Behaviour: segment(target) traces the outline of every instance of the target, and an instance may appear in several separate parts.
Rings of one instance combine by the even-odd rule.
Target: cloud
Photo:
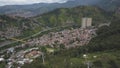
[[[26,4],[39,3],[57,3],[55,2],[59,3],[63,3],[67,1],[68,0],[0,0],[0,4],[1,6],[6,5],[19,5]]]

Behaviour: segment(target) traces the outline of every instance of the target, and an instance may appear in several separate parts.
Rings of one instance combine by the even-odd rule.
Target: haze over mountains
[[[53,10],[59,8],[66,8],[75,7],[81,5],[90,5],[94,6],[92,5],[100,7],[103,9],[110,10],[108,11],[113,11],[120,7],[119,2],[120,4],[120,1],[118,0],[69,0],[65,3],[40,3],[25,5],[13,5],[1,6],[0,9],[0,14],[5,14],[14,16],[29,17],[30,17],[42,14]],[[109,8],[110,7],[112,8]]]
[[[69,0],[66,2],[54,2],[53,4],[53,1],[64,1],[66,0],[3,0],[3,1],[7,2],[8,1],[9,5],[4,6],[0,6],[0,61],[0,68],[87,68],[90,64],[90,68],[120,68],[120,14],[120,0]],[[23,1],[27,2],[33,1],[46,1],[46,3],[35,3],[33,2],[33,4],[18,5],[18,3],[14,3],[17,5],[10,5],[9,1]],[[0,0],[0,5],[3,3],[4,5],[6,4],[2,2],[2,0]]]

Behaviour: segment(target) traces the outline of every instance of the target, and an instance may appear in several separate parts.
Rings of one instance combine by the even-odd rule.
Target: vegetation
[[[72,68],[86,68],[87,66],[86,62],[89,61],[90,65],[90,67],[95,68],[118,68],[120,67],[119,63],[120,65],[120,54],[119,56],[120,50],[120,45],[119,47],[120,41],[120,25],[119,23],[120,19],[116,18],[112,21],[112,22],[110,26],[104,26],[98,29],[97,32],[98,36],[97,36],[91,40],[89,44],[88,45],[76,48],[72,48],[67,50],[62,49],[64,50],[54,52],[54,54],[47,54],[46,52],[45,59],[45,64],[42,64],[42,60],[41,58],[37,58],[33,63],[29,64],[25,64],[22,68],[34,68],[32,67],[37,68],[69,68],[67,67]],[[87,59],[83,58],[84,53],[85,54],[87,55]]]
[[[4,62],[0,62],[0,68],[5,68],[6,63]]]
[[[72,24],[81,25],[80,22],[81,24],[81,19],[84,17],[89,17],[93,18],[93,25],[97,25],[101,23],[105,23],[108,22],[109,16],[108,18],[108,14],[107,14],[101,9],[95,7],[83,6],[78,6],[80,7],[70,8],[65,8],[57,9],[54,11],[44,14],[40,16],[37,16],[36,19],[40,22],[45,24],[46,26],[51,27],[56,26],[67,25]]]
[[[34,20],[26,19],[18,17],[12,17],[4,15],[0,15],[0,24],[1,26],[0,31],[6,32],[6,31],[10,32],[9,29],[14,29],[15,31],[15,28],[18,32],[19,30],[21,35],[18,37],[21,38],[27,37],[38,32],[42,30],[43,26],[38,23],[40,22],[35,22]]]
[[[101,0],[101,2],[100,2],[96,5],[107,11],[116,11],[116,9],[118,9],[120,5],[120,1],[118,0]]]
[[[53,27],[51,28],[55,27],[64,26],[79,25],[80,27],[81,23],[81,19],[84,17],[89,17],[93,18],[93,25],[99,25],[100,23],[104,23],[108,22],[108,21],[110,17],[109,17],[110,15],[103,11],[103,10],[96,7],[82,6],[78,6],[80,7],[72,8],[65,8],[57,9],[51,12],[44,14],[40,16],[38,16],[34,18],[26,18],[26,19],[18,17],[12,17],[4,15],[0,15],[0,23],[1,27],[0,30],[3,31],[7,31],[7,29],[14,28],[18,27],[16,28],[21,31],[21,35],[17,38],[22,38],[30,36],[40,31],[41,31],[46,28]]]
[[[80,55],[76,57],[70,56],[70,53],[69,55],[65,55],[65,53],[69,52],[70,52],[70,50],[68,50],[65,52],[63,50],[63,52],[56,55],[46,55],[45,58],[45,64],[42,63],[42,58],[38,58],[33,62],[30,64],[26,64],[21,68],[34,68],[32,67],[37,68],[68,68],[66,67],[73,68],[85,68],[88,66],[85,64],[86,60],[83,58],[83,54],[80,54]],[[120,58],[119,57],[120,55],[118,54],[120,51],[116,51],[112,50],[114,51],[105,51],[101,52],[87,53],[88,59],[87,57],[87,62],[88,61],[91,63],[91,67],[94,68],[115,68],[113,67],[119,68],[120,66],[119,67],[120,60],[119,60]],[[97,56],[95,59],[94,56]],[[73,54],[73,51],[71,51],[72,52]]]
[[[100,25],[98,24],[103,23],[110,22],[107,20],[111,19],[112,22],[110,26],[103,26],[97,30],[97,35],[99,36],[94,37],[89,43],[88,45],[83,46],[75,48],[70,48],[72,49],[65,50],[62,44],[61,43],[60,49],[55,49],[55,52],[51,54],[47,53],[46,49],[45,47],[41,48],[45,54],[45,64],[42,63],[42,58],[40,57],[34,60],[35,61],[29,64],[25,64],[22,68],[86,68],[87,65],[85,63],[89,62],[92,68],[119,68],[120,66],[120,54],[119,56],[120,50],[120,25],[119,23],[120,19],[119,15],[114,14],[113,18],[112,16],[111,18],[111,13],[110,15],[102,10],[98,8],[92,7],[87,7],[84,6],[80,7],[73,8],[65,9],[67,8],[58,9],[52,12],[47,13],[40,16],[38,16],[34,18],[31,18],[37,20],[36,24],[32,24],[36,22],[33,20],[23,19],[18,22],[18,19],[11,20],[5,21],[1,23],[0,24],[0,25],[4,26],[0,29],[7,27],[8,25],[17,27],[21,28],[24,26],[22,26],[23,24],[29,28],[23,28],[23,36],[20,37],[25,37],[30,35],[36,33],[42,29],[42,27],[46,28],[47,27],[53,27],[51,28],[57,27],[61,27],[61,28],[50,30],[44,32],[39,35],[40,36],[44,34],[48,33],[52,31],[58,31],[62,30],[66,28],[69,29],[70,27],[66,27],[62,28],[61,26],[65,26],[76,25],[72,27],[76,27],[77,24],[79,28],[81,21],[82,17],[92,17],[93,19],[93,25]],[[0,50],[8,48],[19,44],[21,43],[15,43],[9,46],[1,47]],[[0,63],[0,67],[3,68],[4,68],[4,63]],[[83,57],[84,54],[87,54],[87,58],[86,59],[84,58]],[[8,20],[9,18],[5,16],[1,17],[1,19],[4,20],[4,17],[6,17]],[[21,23],[22,21],[22,25]],[[40,26],[37,26],[38,25]],[[97,57],[94,57],[95,56]]]

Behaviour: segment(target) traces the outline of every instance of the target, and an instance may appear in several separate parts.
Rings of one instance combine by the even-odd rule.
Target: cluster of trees
[[[4,62],[0,62],[0,68],[5,68],[6,63]]]
[[[31,67],[37,68],[41,67],[42,68],[68,68],[66,67],[73,68],[87,68],[87,66],[88,65],[84,64],[84,58],[83,60],[82,55],[86,53],[89,54],[91,54],[88,56],[95,53],[95,55],[99,54],[100,56],[100,57],[95,59],[91,61],[91,64],[92,68],[118,68],[120,67],[119,65],[120,61],[119,63],[119,57],[120,55],[118,54],[120,51],[119,52],[120,46],[120,25],[119,23],[120,19],[116,18],[115,17],[113,21],[112,19],[112,22],[110,26],[103,26],[97,30],[97,32],[98,36],[97,36],[91,40],[89,44],[81,47],[76,48],[72,48],[67,50],[64,49],[60,51],[58,51],[51,55],[46,54],[45,59],[46,64],[42,64],[41,59],[42,58],[40,58],[36,60],[32,63],[30,64],[26,64],[26,65],[22,67],[25,68],[33,68]]]
[[[81,25],[81,21],[82,17],[90,17],[94,19],[93,21],[93,25],[98,25],[98,23],[106,23],[108,19],[108,17],[104,11],[103,10],[96,7],[82,6],[78,7],[72,8],[65,8],[57,9],[51,12],[44,14],[40,16],[34,17],[36,18],[31,18],[27,19],[16,17],[17,18],[7,16],[5,15],[0,15],[0,20],[4,20],[1,22],[0,23],[1,27],[0,30],[5,30],[7,28],[18,27],[18,29],[22,31],[22,36],[20,37],[24,37],[29,36],[40,31],[44,28],[49,27],[54,27],[68,25],[74,24],[75,25]]]
[[[101,2],[97,2],[99,3],[97,5],[103,9],[107,11],[114,11],[119,8],[120,4],[120,1],[118,0],[101,0]]]
[[[120,44],[119,46],[120,42],[120,22],[119,24],[120,19],[115,17],[115,19],[114,17],[110,26],[104,26],[98,29],[97,32],[98,36],[92,39],[90,43],[88,45],[90,48],[90,50],[95,49],[92,51],[96,50],[94,51],[100,51],[114,49],[120,49]]]
[[[35,61],[30,64],[24,64],[26,65],[21,68],[86,68],[86,66],[83,61],[82,55],[86,53],[93,53],[98,52],[103,53],[103,51],[118,50],[120,49],[120,23],[119,25],[120,20],[119,17],[113,17],[112,22],[110,26],[103,26],[97,30],[97,36],[91,40],[89,44],[81,47],[68,49],[69,50],[65,50],[63,46],[61,44],[61,51],[58,51],[51,55],[50,54],[46,54],[45,58],[46,64],[42,64],[42,58],[40,57],[35,60]],[[93,22],[94,25],[99,25],[97,24],[107,22],[107,18],[108,18],[106,14],[101,10],[97,8],[91,7],[86,7],[82,6],[82,7],[71,8],[67,9],[58,9],[52,12],[45,14],[44,14],[41,16],[36,17],[36,19],[41,23],[46,25],[44,26],[53,27],[69,24],[80,24],[81,22],[81,18],[84,17],[92,17],[94,19]],[[108,59],[105,59],[106,55],[100,59],[93,61],[93,68],[112,68],[120,68],[118,67],[119,61],[117,59],[120,59],[118,57],[116,59],[110,58],[112,56],[107,56],[108,57],[109,57]],[[103,65],[103,60],[106,60],[106,65]],[[28,34],[29,32],[24,31],[27,32],[24,34]],[[27,24],[28,26],[30,25],[28,24]],[[52,30],[55,31],[57,30]],[[118,56],[119,56],[120,55],[116,55]],[[46,31],[45,33],[47,33]],[[43,32],[42,34],[44,34]],[[115,62],[117,61],[117,63]]]
[[[84,61],[82,57],[82,55],[86,53],[90,54],[95,53],[102,55],[101,57],[96,59],[92,61],[92,68],[119,68],[119,57],[120,55],[118,54],[120,49],[120,23],[119,25],[120,20],[119,17],[115,17],[115,16],[110,20],[112,20],[112,24],[111,22],[110,26],[103,26],[101,27],[96,31],[98,36],[94,37],[89,43],[90,44],[81,47],[73,48],[66,50],[58,51],[51,55],[47,55],[46,53],[46,62],[45,66],[40,60],[35,60],[32,64],[32,65],[26,64],[26,65],[22,67],[25,68],[32,68],[33,65],[35,68],[39,68],[39,67],[44,68],[68,68],[66,67],[73,68],[86,68],[86,64],[85,64],[81,61]],[[36,67],[35,66],[33,63],[35,63],[36,65]],[[107,54],[111,53],[111,55],[109,55]],[[108,52],[110,53],[106,53],[106,51]],[[37,61],[37,64],[36,63]]]
[[[108,17],[103,10],[96,7],[82,6],[78,7],[72,8],[65,8],[57,9],[51,12],[44,14],[40,16],[37,16],[36,18],[39,22],[43,23],[48,26],[50,27],[63,25],[70,24],[75,24],[80,25],[81,21],[82,18],[85,17],[90,17],[94,19],[93,21],[93,25],[98,25],[98,23],[106,23],[108,21]]]
[[[22,38],[27,37],[38,32],[42,30],[43,26],[44,25],[42,25],[38,22],[37,22],[32,19],[28,19],[17,17],[12,17],[5,15],[0,15],[0,24],[1,28],[0,26],[0,31],[2,31],[6,32],[8,30],[6,29],[17,28],[20,32],[21,30],[21,36],[18,38]]]

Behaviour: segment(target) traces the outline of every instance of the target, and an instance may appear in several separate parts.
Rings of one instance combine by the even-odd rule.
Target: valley
[[[116,11],[120,6],[119,4],[120,2],[119,0],[89,0],[91,1],[87,0],[67,0],[67,2],[63,3],[38,3],[27,5],[10,5],[2,6],[0,7],[1,11],[0,9],[0,14],[4,14],[12,16],[18,16],[27,18],[29,17],[33,17],[39,15],[43,15],[41,14],[47,13],[56,9],[63,8],[72,8],[78,6],[95,6],[100,7],[100,8],[105,10],[106,11]]]
[[[119,56],[120,50],[120,23],[119,25],[120,20],[119,5],[119,1],[117,0],[112,1],[108,2],[108,0],[103,1],[97,0],[86,1],[79,0],[73,1],[75,0],[71,0],[64,3],[44,3],[28,5],[12,5],[8,7],[8,6],[0,6],[0,13],[4,14],[0,16],[0,68],[119,68],[120,66],[120,54]],[[6,7],[10,8],[8,10]],[[111,7],[108,9],[106,8]]]

